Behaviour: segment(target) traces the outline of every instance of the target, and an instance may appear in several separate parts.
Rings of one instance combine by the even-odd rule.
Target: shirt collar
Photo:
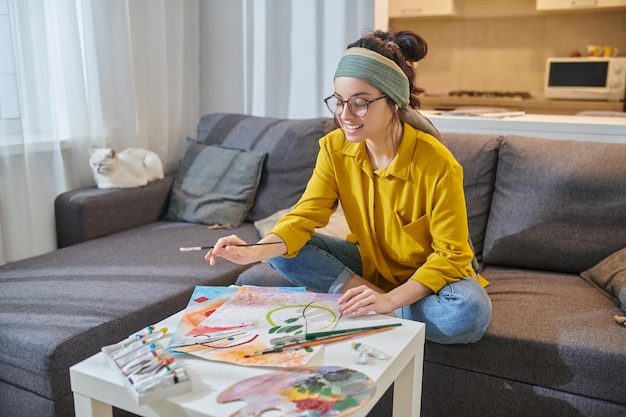
[[[409,179],[410,168],[417,145],[415,128],[404,122],[402,139],[396,156],[389,167],[381,175],[382,177],[393,176],[405,181]],[[363,171],[369,175],[373,175],[367,152],[365,142],[356,143],[345,141],[341,152],[346,155],[355,158],[355,162],[360,166]]]

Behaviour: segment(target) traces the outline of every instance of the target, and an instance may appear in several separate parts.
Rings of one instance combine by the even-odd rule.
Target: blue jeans
[[[441,344],[471,343],[479,340],[483,335],[491,319],[491,302],[485,289],[473,278],[468,277],[459,281],[446,285],[437,294],[433,294],[411,305],[399,308],[395,312],[396,317],[422,322],[426,324],[426,339]],[[277,257],[267,260],[270,265],[296,286],[303,286],[314,292],[339,293],[346,282],[355,274],[362,275],[362,264],[357,246],[344,240],[316,233],[294,258]]]

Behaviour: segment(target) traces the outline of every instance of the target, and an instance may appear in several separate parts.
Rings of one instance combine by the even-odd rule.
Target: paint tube
[[[153,344],[147,344],[149,345],[144,345],[138,348],[115,360],[118,367],[123,368],[129,363],[138,357],[155,349],[156,349],[157,345]]]
[[[164,374],[153,376],[155,377],[143,381],[139,384],[135,386],[138,393],[142,394],[152,390],[169,386],[188,379],[184,369],[181,368]]]
[[[129,343],[127,343],[118,349],[117,347],[112,349],[110,354],[113,359],[116,360],[147,344],[153,343],[160,339],[167,332],[167,328],[161,328],[158,332],[154,332],[143,337],[135,339]]]
[[[358,355],[356,360],[355,363],[361,365],[366,365],[369,361],[369,355],[365,352],[358,352]]]
[[[129,375],[136,371],[140,368],[156,361],[165,354],[164,349],[160,346],[156,348],[136,357],[132,360],[127,363],[122,367],[120,369],[124,375]]]
[[[389,358],[387,354],[368,345],[358,342],[354,342],[350,344],[352,348],[361,353],[365,353],[370,356],[380,360],[385,360]]]
[[[118,350],[124,347],[129,344],[134,342],[151,334],[154,332],[155,328],[154,326],[148,326],[134,334],[129,336],[125,339],[119,342],[114,345],[112,350]]]
[[[140,379],[146,376],[152,375],[165,366],[172,364],[174,360],[173,356],[170,355],[166,356],[161,356],[153,357],[153,359],[141,364],[128,372],[127,376],[131,378],[135,378]]]
[[[139,387],[151,381],[160,377],[168,374],[179,368],[178,363],[168,363],[158,367],[151,373],[138,374],[134,374],[129,377],[130,382],[137,387]]]

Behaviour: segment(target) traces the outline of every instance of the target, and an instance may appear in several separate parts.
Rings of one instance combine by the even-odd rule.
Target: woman
[[[313,174],[300,200],[259,243],[276,242],[271,245],[239,247],[246,242],[234,235],[219,239],[205,257],[213,266],[218,256],[242,265],[265,260],[291,282],[317,292],[341,293],[339,312],[359,316],[370,313],[389,314],[426,323],[426,338],[437,343],[472,343],[481,338],[491,318],[491,304],[484,287],[487,283],[472,267],[473,253],[469,242],[467,216],[464,197],[462,168],[438,138],[436,130],[414,108],[419,106],[418,94],[423,91],[414,86],[414,64],[426,55],[427,43],[416,34],[406,31],[395,33],[376,31],[349,45],[338,65],[334,80],[335,93],[324,100],[340,128],[320,139],[320,150]],[[351,232],[344,240],[314,233],[316,228],[325,226],[340,201]]]

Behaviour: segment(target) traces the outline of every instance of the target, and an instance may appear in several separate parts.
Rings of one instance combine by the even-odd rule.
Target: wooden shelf
[[[578,10],[583,11],[588,11],[594,9],[617,9],[626,7],[626,0],[537,0],[536,5],[537,10],[542,11],[574,11]]]

